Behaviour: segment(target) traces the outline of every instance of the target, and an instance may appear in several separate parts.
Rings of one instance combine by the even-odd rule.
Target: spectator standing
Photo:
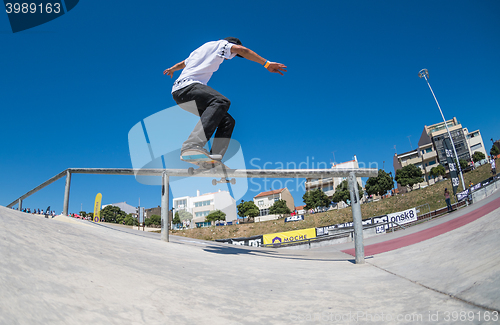
[[[447,188],[445,188],[445,192],[444,193],[446,204],[447,204],[448,212],[451,212],[452,211],[452,207],[450,201],[450,195]]]

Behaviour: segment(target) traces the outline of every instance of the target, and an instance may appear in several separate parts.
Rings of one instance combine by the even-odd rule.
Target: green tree
[[[378,177],[369,177],[365,185],[365,188],[368,195],[379,195],[381,196],[386,194],[390,190],[394,187],[394,181],[392,176],[381,169],[379,169]]]
[[[468,167],[468,163],[467,161],[463,159],[459,159],[460,167],[461,170],[463,170],[467,168]],[[454,158],[454,163],[458,166],[457,164],[457,160],[455,159]],[[457,174],[458,172],[458,167],[457,168]]]
[[[446,171],[444,167],[445,166],[439,165],[430,169],[430,175],[436,178],[439,176],[444,176],[446,175]]]
[[[214,210],[216,211],[211,211],[205,218],[205,222],[210,222],[219,220],[220,221],[225,220],[226,214],[220,210]]]
[[[161,226],[161,216],[157,215],[153,215],[149,218],[146,218],[145,220],[145,224],[147,227],[154,226]]]
[[[173,220],[172,219],[173,224],[178,224],[182,223],[180,218],[179,216],[179,212],[175,212],[175,214]]]
[[[478,162],[486,158],[484,154],[485,153],[479,152],[481,151],[476,151],[472,156],[472,158],[474,162]]]
[[[285,200],[277,200],[279,201],[275,201],[273,205],[270,207],[269,212],[270,214],[275,215],[280,215],[282,216],[286,214],[290,214],[291,212],[291,210],[289,209]]]
[[[242,202],[237,206],[238,212],[238,216],[242,218],[249,217],[247,218],[252,218],[252,219],[259,215],[259,210],[258,208],[253,201],[246,201],[246,202],[242,200]]]
[[[113,223],[122,223],[122,222],[125,218],[127,216],[125,212],[120,209],[119,207],[108,205],[101,212],[100,217],[105,219],[106,222]]]
[[[500,149],[495,145],[494,144],[490,150],[490,155],[492,156],[496,156],[500,154]]]
[[[181,222],[185,220],[191,220],[193,219],[193,215],[187,211],[183,210],[181,210],[178,212],[179,216]]]
[[[138,226],[138,222],[136,218],[131,214],[128,214],[123,220],[124,224],[130,226]]]
[[[396,174],[395,178],[396,182],[402,186],[409,186],[411,190],[412,189],[414,185],[419,183],[423,181],[422,172],[420,168],[415,166],[415,165],[410,164],[400,169],[396,170]]]
[[[332,202],[338,203],[342,201],[346,203],[349,199],[350,201],[350,191],[347,180],[345,180],[337,186],[334,194],[332,198]],[[358,188],[360,199],[363,195],[363,190],[361,186],[356,181]]]
[[[317,188],[317,189],[306,192],[302,197],[305,204],[306,204],[305,209],[307,210],[311,209],[315,209],[319,207],[327,207],[331,204],[331,200],[321,189]]]

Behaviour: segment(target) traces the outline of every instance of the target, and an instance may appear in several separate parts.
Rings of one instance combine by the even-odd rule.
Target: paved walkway
[[[435,237],[463,226],[478,219],[491,212],[499,208],[500,208],[500,198],[497,199],[472,211],[443,223],[421,231],[405,236],[370,245],[364,247],[365,256],[369,256],[385,252],[412,245]],[[355,249],[353,248],[342,251],[355,257]]]
[[[331,324],[456,324],[459,317],[466,315],[468,324],[496,324],[493,310],[500,310],[500,223],[500,209],[479,211],[483,216],[458,228],[408,246],[370,256],[364,265],[352,264],[353,257],[341,251],[351,248],[347,244],[308,250],[281,250],[236,246],[172,236],[170,244],[160,241],[159,234],[140,232],[92,224],[85,221],[67,222],[30,215],[0,207],[0,324]],[[484,202],[423,225],[391,234],[366,239],[367,246],[431,228],[455,218],[486,206],[500,196],[496,194]]]

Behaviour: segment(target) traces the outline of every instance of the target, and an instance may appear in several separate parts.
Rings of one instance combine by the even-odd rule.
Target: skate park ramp
[[[307,250],[283,250],[243,247],[172,236],[169,243],[162,242],[159,235],[61,217],[48,219],[0,207],[0,324],[323,324],[414,324],[456,324],[464,316],[469,324],[497,324],[500,305],[500,242],[499,229],[500,209],[496,209],[461,227],[415,244],[366,257],[366,264],[354,265],[352,256],[340,251],[346,247],[333,246]],[[488,204],[500,205],[499,193],[454,214],[471,213]]]

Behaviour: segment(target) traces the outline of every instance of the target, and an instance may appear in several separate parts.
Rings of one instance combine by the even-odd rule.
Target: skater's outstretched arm
[[[176,64],[170,68],[164,70],[163,74],[169,75],[172,79],[174,72],[185,68],[185,62],[184,60]]]
[[[250,49],[240,45],[235,44],[231,48],[231,53],[235,53],[247,59],[261,64],[265,66],[267,70],[273,73],[278,73],[283,76],[283,72],[286,72],[287,67],[283,64],[275,62],[271,62],[266,60]]]

